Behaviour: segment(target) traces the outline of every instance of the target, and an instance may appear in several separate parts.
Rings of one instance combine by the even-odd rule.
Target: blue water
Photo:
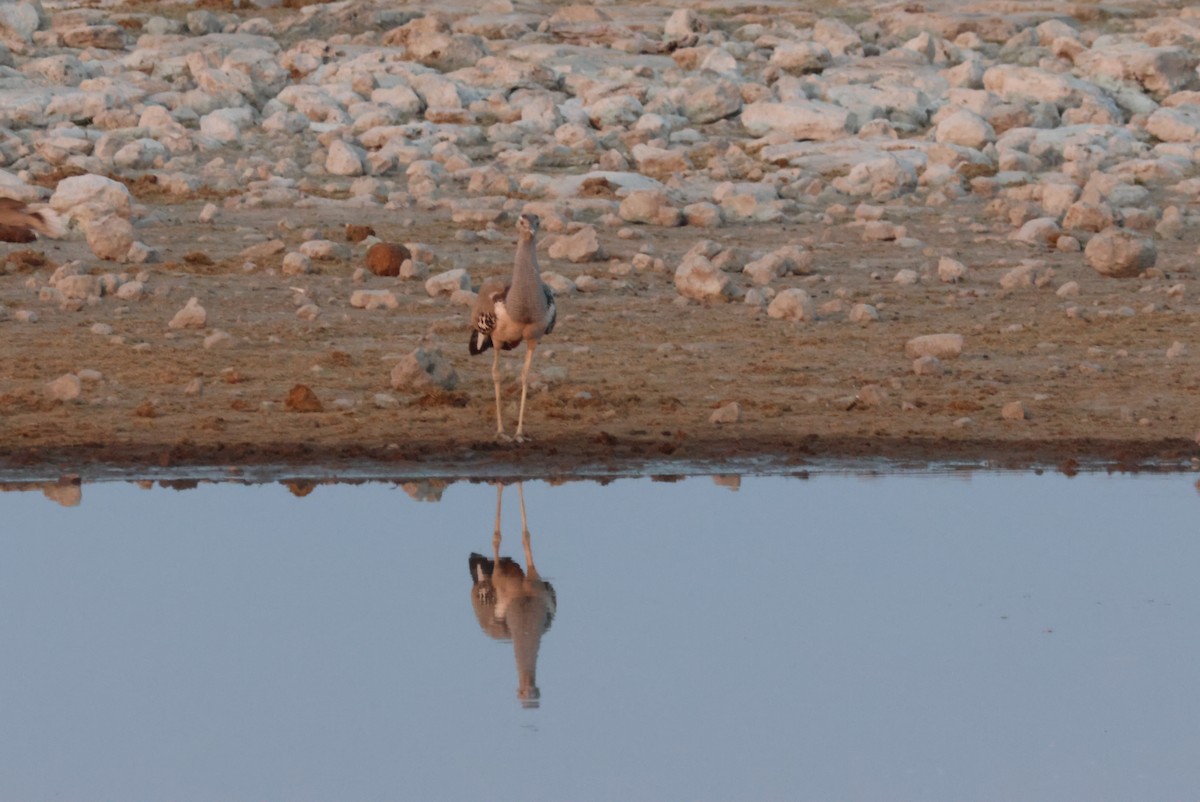
[[[203,484],[187,492],[115,482],[84,485],[79,506],[62,508],[35,491],[0,496],[0,800],[134,800],[792,800],[1191,799],[1200,787],[1200,641],[1200,500],[1189,476],[978,474],[971,476],[745,478],[736,492],[709,479],[524,484],[533,557],[557,595],[557,612],[536,653],[540,708],[521,705],[513,644],[488,637],[472,610],[471,552],[491,553],[497,491],[490,484],[452,483],[438,501],[418,501],[391,484],[323,485],[301,499],[280,485]],[[505,491],[500,552],[525,565],[516,487]]]

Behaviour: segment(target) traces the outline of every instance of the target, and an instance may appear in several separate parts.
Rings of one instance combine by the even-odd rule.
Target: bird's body
[[[53,237],[61,236],[61,224],[56,215],[48,209],[40,210],[31,209],[23,202],[10,198],[0,197],[0,241],[24,243],[34,241],[38,234]]]
[[[501,540],[500,517],[503,485],[497,487],[496,524],[493,539],[492,558],[473,552],[468,559],[472,580],[472,605],[481,628],[492,638],[512,641],[517,665],[518,681],[518,697],[525,706],[536,706],[540,695],[536,679],[537,658],[542,636],[549,630],[556,613],[557,599],[553,586],[541,578],[534,563],[525,511],[523,489],[518,482],[522,517],[522,541],[526,562],[526,571],[511,558],[498,555]]]
[[[517,441],[524,440],[523,418],[528,386],[528,376],[533,353],[542,337],[552,332],[556,321],[556,307],[553,294],[541,279],[536,256],[536,237],[540,219],[534,214],[522,214],[518,221],[519,236],[511,279],[488,279],[481,287],[472,312],[472,330],[469,345],[469,354],[476,355],[495,347],[493,366],[498,437],[504,437],[500,397],[499,351],[513,349],[524,341],[527,351],[522,377],[522,393],[516,436]]]

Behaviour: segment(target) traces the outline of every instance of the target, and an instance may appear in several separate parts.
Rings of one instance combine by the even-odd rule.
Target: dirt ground
[[[317,233],[343,242],[345,222],[369,223],[384,240],[426,243],[440,258],[434,270],[468,267],[474,283],[510,271],[515,238],[509,224],[495,241],[461,242],[445,213],[286,208],[220,213],[212,224],[196,223],[202,204],[161,205],[137,234],[160,254],[160,263],[134,267],[99,263],[80,239],[1,246],[0,301],[7,307],[0,389],[0,469],[7,474],[89,471],[100,465],[134,470],[204,466],[354,469],[392,474],[513,472],[552,475],[727,465],[792,470],[843,460],[885,460],[894,467],[959,464],[1000,467],[1175,469],[1193,466],[1199,447],[1200,307],[1194,267],[1200,233],[1161,242],[1158,268],[1140,279],[1104,279],[1086,267],[1083,256],[1010,244],[1011,222],[987,218],[983,200],[944,209],[897,205],[887,215],[926,243],[925,250],[865,242],[849,208],[832,223],[730,226],[709,230],[638,227],[632,240],[601,230],[610,259],[624,265],[643,248],[664,259],[666,271],[611,275],[609,262],[576,265],[540,256],[542,270],[601,278],[600,290],[559,297],[559,325],[538,351],[526,424],[534,442],[517,445],[496,441],[489,356],[468,356],[468,308],[428,295],[422,282],[353,274],[364,262],[360,247],[350,261],[318,263],[317,275],[281,275],[281,253],[246,269],[240,251],[266,234],[282,236],[290,251]],[[750,251],[807,242],[817,254],[812,275],[781,278],[775,287],[805,287],[821,311],[816,322],[782,322],[751,305],[681,303],[672,276],[682,254],[702,237]],[[133,303],[108,296],[75,310],[38,297],[55,266],[72,258],[83,259],[96,273],[148,271],[147,296]],[[419,397],[390,388],[392,365],[418,345],[447,354],[460,378],[454,391]],[[915,375],[903,345],[912,336],[941,332],[963,333],[966,347],[941,376]],[[1026,257],[1040,259],[1055,272],[1047,286],[1001,290],[999,278]],[[45,384],[64,374],[98,370],[74,402],[50,400]],[[194,295],[209,312],[206,329],[172,331],[166,322]],[[348,296],[358,288],[393,290],[400,304],[393,310],[352,309]],[[505,354],[507,426],[515,426],[521,351]],[[941,283],[935,272],[938,255],[956,255],[972,269],[964,283]],[[293,412],[284,401],[297,383],[311,387],[324,410]],[[878,307],[879,322],[851,324],[846,313],[860,300]],[[323,310],[315,321],[298,318],[298,289]],[[710,423],[713,410],[736,400],[740,422]],[[891,280],[901,267],[924,273],[921,283],[904,287]],[[206,349],[203,339],[218,329],[232,335],[231,344]],[[1023,401],[1028,419],[1004,419],[1003,405]],[[1058,298],[1054,289],[1072,279],[1081,286],[1075,298]],[[36,312],[37,322],[18,321],[17,310]],[[1187,352],[1168,359],[1167,350],[1178,341]],[[199,377],[200,393],[185,391]]]

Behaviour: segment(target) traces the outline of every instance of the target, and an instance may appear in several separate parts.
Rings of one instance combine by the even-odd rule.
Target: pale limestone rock
[[[399,305],[398,298],[389,290],[356,290],[351,294],[350,303],[351,307],[369,310],[382,309],[396,309]]]
[[[729,424],[741,422],[742,417],[741,408],[739,402],[731,402],[718,408],[710,415],[709,422],[715,424]]]
[[[579,263],[605,260],[606,255],[600,242],[595,226],[585,224],[580,230],[570,236],[560,237],[548,248],[548,255],[554,259],[564,259],[573,263]]]
[[[172,318],[168,324],[168,328],[175,329],[204,328],[207,320],[206,310],[200,304],[197,297],[192,297]]]
[[[924,356],[932,356],[944,360],[958,357],[962,352],[964,341],[962,334],[952,333],[938,333],[919,336],[911,339],[905,344],[905,352],[908,357],[913,359]]]
[[[459,290],[470,290],[470,276],[464,268],[456,268],[433,275],[425,281],[425,290],[432,298],[441,295],[450,295]]]
[[[457,387],[458,377],[449,360],[438,349],[417,348],[399,361],[391,371],[391,385],[393,389],[410,392],[420,392],[424,393],[442,390],[449,391]]]
[[[810,296],[805,290],[797,288],[789,288],[779,292],[768,306],[768,317],[794,321],[812,321],[815,317],[815,306]]]
[[[994,128],[987,120],[974,112],[966,109],[960,109],[943,118],[936,127],[935,138],[937,142],[981,150],[987,145],[995,141],[996,135]]]
[[[45,391],[48,398],[62,402],[77,400],[82,392],[82,382],[77,375],[68,373],[46,384]]]
[[[831,62],[831,52],[825,45],[814,41],[799,41],[795,42],[785,42],[776,47],[769,61],[770,64],[785,72],[793,74],[805,74],[823,71]]]
[[[952,258],[943,256],[939,260],[937,269],[939,280],[945,283],[955,283],[964,279],[967,274],[967,268],[962,262]]]
[[[1027,409],[1022,401],[1016,400],[1004,404],[1001,411],[1001,417],[1005,420],[1026,420],[1029,416]]]
[[[797,101],[787,103],[764,101],[753,102],[743,107],[741,118],[742,124],[752,136],[763,136],[772,132],[786,135],[797,140],[825,140],[840,139],[857,130],[858,122],[854,115],[844,107],[820,101]]]
[[[111,214],[102,218],[88,221],[85,225],[86,236],[89,247],[97,258],[113,261],[124,261],[130,252],[131,247],[134,243],[134,233],[132,224],[125,218],[116,214]]]
[[[674,274],[674,283],[679,293],[684,297],[699,301],[720,300],[728,300],[734,293],[729,277],[702,254],[692,250],[683,259]]]
[[[1109,228],[1093,237],[1087,244],[1084,253],[1089,264],[1097,273],[1109,277],[1120,278],[1136,276],[1146,269],[1154,266],[1157,258],[1157,251],[1153,240],[1123,229]]]

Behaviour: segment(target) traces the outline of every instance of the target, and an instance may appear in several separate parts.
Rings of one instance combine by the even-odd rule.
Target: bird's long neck
[[[506,303],[510,315],[519,322],[526,323],[541,319],[545,313],[547,305],[538,267],[534,238],[523,236],[518,241],[514,265],[513,277]]]

